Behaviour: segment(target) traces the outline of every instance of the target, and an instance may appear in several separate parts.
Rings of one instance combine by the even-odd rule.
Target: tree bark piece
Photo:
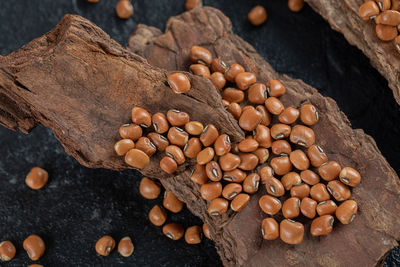
[[[342,33],[350,44],[357,46],[370,60],[371,64],[387,79],[390,89],[391,87],[395,99],[400,106],[400,54],[396,52],[393,42],[384,42],[377,38],[375,31],[375,23],[373,20],[367,21],[362,20],[358,13],[358,9],[365,2],[362,0],[344,0],[340,1],[330,0],[305,0],[310,6],[326,20],[327,20],[333,29]]]
[[[286,245],[281,240],[269,241],[262,241],[260,229],[261,221],[265,216],[258,207],[258,198],[266,192],[264,186],[257,194],[252,196],[249,205],[241,212],[237,214],[230,213],[221,220],[208,216],[206,202],[201,199],[195,186],[185,174],[162,180],[163,185],[184,200],[191,211],[211,226],[212,236],[225,266],[372,266],[381,264],[388,251],[397,245],[396,240],[400,239],[400,184],[397,175],[380,153],[373,139],[361,130],[352,130],[347,118],[339,109],[334,100],[322,96],[314,89],[299,80],[294,80],[285,75],[278,75],[268,63],[264,61],[254,48],[233,33],[229,19],[216,9],[206,7],[196,9],[169,20],[164,34],[145,25],[139,25],[129,41],[128,49],[143,56],[153,65],[170,70],[187,70],[190,64],[188,58],[190,47],[197,44],[205,47],[228,64],[237,63],[242,64],[246,70],[256,73],[258,81],[265,82],[270,79],[280,79],[287,88],[287,94],[281,98],[285,106],[299,107],[303,103],[308,102],[314,104],[321,113],[320,121],[313,127],[316,134],[316,142],[322,146],[331,160],[336,160],[343,166],[352,166],[361,172],[363,179],[361,184],[352,190],[352,196],[359,204],[359,213],[351,225],[342,225],[336,221],[334,230],[331,236],[316,238],[309,235],[310,220],[306,223],[306,238],[300,245],[294,246]]]

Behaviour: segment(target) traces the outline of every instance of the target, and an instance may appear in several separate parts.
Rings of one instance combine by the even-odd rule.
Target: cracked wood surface
[[[388,251],[397,245],[397,241],[400,237],[400,186],[398,177],[380,153],[373,139],[361,130],[352,130],[348,120],[331,98],[323,97],[314,89],[299,80],[294,80],[285,75],[279,75],[272,68],[251,46],[233,33],[229,19],[216,9],[205,7],[172,18],[168,21],[165,34],[153,27],[139,25],[130,39],[128,46],[130,50],[143,56],[153,65],[170,70],[187,70],[190,64],[188,58],[190,47],[194,45],[202,45],[229,64],[240,63],[249,71],[256,73],[258,81],[264,82],[273,78],[281,80],[288,90],[282,101],[287,106],[299,107],[303,102],[310,102],[317,107],[321,115],[319,123],[313,127],[316,134],[316,142],[324,148],[331,160],[336,160],[343,166],[352,166],[359,170],[363,177],[363,182],[352,190],[352,196],[359,204],[359,212],[353,223],[346,226],[336,222],[334,231],[330,236],[317,238],[310,236],[309,231],[310,221],[307,222],[305,240],[300,245],[294,246],[287,245],[279,240],[271,241],[262,241],[260,230],[261,221],[265,216],[258,207],[258,198],[266,192],[264,188],[251,197],[249,205],[241,212],[237,214],[230,213],[221,219],[208,216],[206,202],[199,197],[198,186],[189,181],[189,174],[176,176],[172,179],[162,180],[163,185],[184,200],[191,211],[210,225],[218,252],[226,266],[352,266],[370,266],[380,264]]]
[[[365,2],[362,0],[343,0],[339,1],[331,0],[305,0],[310,6],[326,20],[327,20],[333,29],[342,33],[349,43],[356,46],[369,58],[372,65],[387,79],[389,86],[392,90],[395,99],[400,106],[400,54],[397,53],[392,41],[388,42],[381,41],[376,35],[375,30],[375,23],[373,20],[365,21],[358,15],[358,9]]]

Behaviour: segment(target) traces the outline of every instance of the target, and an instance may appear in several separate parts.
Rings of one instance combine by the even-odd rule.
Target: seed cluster
[[[181,212],[185,204],[177,198],[172,192],[166,191],[165,190],[162,205],[158,204],[154,205],[152,209],[149,212],[148,217],[151,223],[159,227],[163,226],[162,231],[164,235],[173,240],[180,240],[183,236],[187,244],[197,244],[201,243],[203,233],[208,238],[210,238],[208,226],[204,224],[202,227],[196,225],[188,227],[186,231],[181,224],[176,222],[172,222],[165,224],[167,220],[168,212],[177,213]],[[153,180],[146,177],[143,177],[140,183],[139,191],[142,196],[147,199],[157,199],[161,193],[162,187],[159,182]]]
[[[98,240],[95,245],[95,249],[96,253],[102,256],[109,256],[114,249],[116,245],[114,238],[108,235],[105,235]],[[134,246],[130,237],[126,236],[121,239],[118,245],[118,251],[122,257],[128,257],[132,255],[134,251]]]
[[[400,34],[399,36],[400,28],[400,0],[372,0],[364,2],[360,7],[359,10],[359,16],[364,20],[374,20],[376,24],[375,28],[376,34],[379,39],[383,41],[392,41],[398,53],[400,53]]]
[[[185,111],[169,110],[166,115],[159,113],[152,116],[144,109],[136,107],[132,109],[132,120],[135,125],[124,125],[120,130],[121,137],[130,139],[128,150],[115,148],[118,155],[126,153],[125,160],[129,165],[136,167],[146,166],[138,155],[144,155],[147,165],[150,156],[158,151],[165,151],[166,156],[160,161],[160,168],[169,174],[173,174],[179,165],[184,163],[186,158],[197,160],[189,179],[200,185],[200,196],[208,202],[208,213],[212,216],[224,215],[229,209],[238,213],[247,206],[251,195],[257,192],[260,184],[264,184],[267,194],[259,198],[259,205],[262,211],[270,216],[262,222],[262,234],[264,239],[271,240],[278,238],[289,244],[299,244],[304,238],[304,224],[294,220],[302,216],[312,220],[310,232],[313,236],[327,235],[333,230],[334,216],[343,224],[351,223],[357,211],[357,203],[353,200],[349,200],[351,193],[350,187],[357,186],[361,180],[360,174],[351,167],[342,168],[338,162],[329,160],[322,148],[315,143],[315,134],[311,127],[319,122],[319,113],[314,105],[305,102],[300,108],[285,107],[279,98],[287,92],[285,87],[279,80],[270,80],[266,83],[257,82],[256,74],[247,71],[239,64],[233,64],[228,67],[220,58],[212,58],[212,53],[203,47],[193,46],[190,51],[189,59],[193,63],[189,69],[195,74],[209,79],[221,94],[223,106],[238,122],[246,137],[238,143],[231,143],[229,136],[221,132],[212,124],[204,126],[201,122],[190,121],[190,116]],[[174,223],[164,227],[164,233],[174,240],[183,236],[184,228]],[[154,207],[152,211],[155,215],[150,220],[156,225],[161,225],[165,222],[166,214],[161,207]],[[152,124],[158,138],[143,137],[141,127],[148,128]],[[152,184],[153,191],[141,193],[149,199],[158,196],[160,187]],[[129,128],[135,129],[130,138],[122,129]],[[135,150],[135,157],[128,156]],[[141,183],[149,183],[147,177]],[[278,225],[277,218],[283,219]]]

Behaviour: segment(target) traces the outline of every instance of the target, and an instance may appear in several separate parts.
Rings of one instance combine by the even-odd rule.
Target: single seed
[[[201,243],[202,232],[202,228],[199,226],[191,226],[186,229],[185,236],[185,240],[187,244],[197,244]]]
[[[166,191],[164,195],[163,204],[164,208],[174,213],[178,213],[179,212],[183,209],[184,203],[177,198],[176,195],[171,192],[167,191]]]
[[[120,241],[118,245],[118,251],[122,257],[128,257],[132,255],[134,251],[134,247],[132,241],[130,237],[123,237]]]
[[[26,185],[32,189],[36,190],[40,189],[45,186],[48,180],[48,173],[47,171],[43,169],[38,167],[33,167],[26,177],[25,181]]]
[[[117,3],[116,8],[116,13],[119,18],[123,19],[127,19],[133,15],[134,9],[130,1],[131,0],[121,0]]]
[[[168,76],[168,83],[173,92],[180,94],[181,93],[186,93],[190,90],[191,86],[190,82],[188,78],[185,74],[181,73],[174,73]]]
[[[106,235],[107,236],[104,236],[98,240],[95,246],[95,249],[98,254],[102,256],[109,256],[109,255],[114,248],[116,244],[115,240],[110,236]]]
[[[164,224],[163,231],[164,235],[173,240],[178,240],[182,238],[184,234],[185,231],[182,225],[178,223],[170,223],[165,225]]]
[[[146,177],[143,177],[140,183],[139,190],[140,193],[144,198],[149,199],[156,199],[159,195],[161,191],[161,187],[159,183],[152,180]]]
[[[267,13],[264,7],[259,5],[256,5],[248,14],[248,19],[252,25],[257,26],[258,26],[264,23],[267,19]]]
[[[12,242],[8,241],[4,241],[0,243],[0,261],[4,262],[9,261],[14,258],[14,257],[16,253],[16,249]]]

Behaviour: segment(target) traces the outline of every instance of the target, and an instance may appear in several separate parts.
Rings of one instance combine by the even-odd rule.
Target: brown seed
[[[231,171],[228,171],[224,172],[223,179],[230,182],[239,183],[243,182],[246,177],[246,173],[239,169],[235,169]]]
[[[152,143],[150,139],[146,137],[140,137],[137,141],[135,145],[135,148],[144,152],[150,157],[154,154],[155,154],[157,150],[156,146]]]
[[[227,109],[228,109],[229,103],[230,105],[229,101],[228,101],[224,99],[222,99],[221,102],[224,108]]]
[[[391,9],[393,10],[400,11],[400,0],[391,0]]]
[[[376,27],[376,34],[378,38],[384,41],[390,41],[394,39],[398,36],[398,30],[396,26],[392,26],[380,24],[377,24]]]
[[[295,245],[301,243],[303,239],[304,233],[304,228],[303,224],[294,221],[289,219],[285,219],[281,221],[280,226],[280,237],[282,241],[288,244]]]
[[[168,131],[169,127],[169,125],[168,121],[166,117],[163,113],[155,113],[152,117],[152,123],[154,128],[156,132],[162,134]]]
[[[240,165],[241,161],[240,157],[237,155],[231,153],[227,153],[219,158],[219,163],[222,170],[227,171],[231,171],[235,169]]]
[[[271,117],[270,113],[269,113],[264,105],[258,105],[256,108],[256,110],[260,112],[262,114],[262,118],[260,124],[266,126],[270,125],[271,121]]]
[[[280,200],[279,199],[269,195],[263,195],[259,200],[259,205],[262,211],[267,214],[272,216],[278,213],[281,209],[282,205]]]
[[[288,107],[283,110],[283,111],[279,116],[278,118],[281,123],[286,124],[291,124],[295,122],[299,116],[300,113],[298,109],[292,107]]]
[[[258,157],[259,161],[258,163],[261,164],[263,164],[268,160],[269,156],[269,150],[266,148],[258,148],[256,151],[252,152],[252,153]]]
[[[259,146],[264,148],[268,148],[272,146],[272,140],[271,133],[269,128],[263,125],[259,124],[256,128],[254,138],[254,140],[258,142]],[[240,147],[239,148],[240,150]]]
[[[242,113],[239,119],[239,125],[243,130],[248,131],[253,131],[261,121],[262,117],[262,114],[258,111],[254,109],[245,109],[247,110],[242,110]]]
[[[242,112],[244,112],[246,110],[255,110],[254,106],[250,105],[247,105],[242,108]]]
[[[189,136],[187,132],[178,127],[171,127],[168,132],[168,134],[167,136],[170,143],[170,144],[179,146],[180,147],[184,147],[186,144],[189,138]]]
[[[337,208],[337,206],[335,202],[331,200],[326,200],[328,201],[319,202],[316,209],[319,216],[328,215],[334,214]]]
[[[211,161],[206,164],[206,173],[208,177],[211,181],[220,181],[222,178],[222,171],[219,165],[216,161]]]
[[[278,140],[273,142],[272,143],[272,148],[271,146],[272,153],[274,153],[276,155],[288,155],[292,152],[291,145],[285,140]]]
[[[130,237],[123,237],[120,241],[118,245],[118,251],[120,255],[124,257],[128,257],[132,255],[134,251],[134,247],[132,241]]]
[[[379,14],[379,8],[376,2],[374,1],[368,1],[363,4],[360,7],[358,11],[359,15],[363,20],[367,20],[371,19],[375,17]]]
[[[209,79],[211,76],[210,71],[208,67],[202,64],[191,64],[189,68],[190,70],[194,75],[201,76],[204,78]]]
[[[123,19],[127,19],[133,15],[134,9],[130,1],[131,0],[121,0],[117,3],[116,8],[116,13],[119,18]]]
[[[12,242],[8,241],[4,241],[0,243],[0,261],[5,262],[9,261],[14,258],[14,257],[16,253],[16,249]]]
[[[224,75],[220,72],[213,72],[215,73],[211,74],[210,79],[209,77],[210,80],[218,90],[220,90],[225,87],[226,83],[226,80]]]
[[[200,184],[204,184],[209,181],[205,170],[205,165],[196,164],[192,171],[192,173],[190,179],[194,182]]]
[[[297,185],[293,186],[290,190],[290,194],[292,197],[296,197],[300,199],[302,199],[309,196],[310,192],[310,187],[306,184],[300,184],[302,185]]]
[[[394,39],[394,45],[398,53],[400,53],[400,35],[398,36]],[[399,4],[400,2],[400,0],[399,0]]]
[[[293,12],[297,12],[301,11],[304,5],[304,0],[288,0],[288,8]]]
[[[198,153],[196,159],[197,157],[197,163],[201,165],[207,164],[209,162],[214,158],[214,149],[211,147],[207,147]],[[222,165],[221,166],[222,168]]]
[[[200,188],[200,192],[203,199],[208,200],[212,200],[221,196],[222,192],[222,186],[220,182],[209,182],[211,183],[206,183],[201,186]]]
[[[168,83],[173,92],[176,93],[180,94],[181,93],[186,93],[190,90],[191,86],[191,84],[188,78],[185,74],[181,73],[174,73],[168,76]]]
[[[132,122],[137,125],[139,125],[146,128],[150,127],[151,123],[151,117],[150,113],[146,110],[142,108],[138,107],[134,107],[132,110]]]
[[[259,5],[258,5],[251,9],[251,10],[248,14],[248,19],[252,25],[257,26],[258,26],[264,23],[267,19],[267,13],[264,7]]]
[[[164,226],[162,230],[163,230],[163,234],[169,238],[173,240],[178,240],[182,238],[184,234],[185,231],[182,225],[178,223],[170,223],[165,225]]]
[[[165,209],[158,205],[155,205],[150,211],[148,216],[151,223],[157,226],[162,226],[165,222],[167,218],[167,213],[165,210]]]
[[[301,172],[300,175],[301,180],[307,184],[312,185],[314,185],[320,182],[320,179],[318,175],[314,172],[310,170],[305,170]]]
[[[139,190],[140,193],[144,198],[149,199],[156,199],[159,195],[161,191],[161,187],[159,183],[152,180],[146,177],[143,177],[140,183]]]
[[[274,115],[278,115],[282,113],[284,109],[284,105],[282,103],[278,98],[274,97],[271,96],[266,99],[265,104],[266,107],[269,112]]]
[[[273,177],[269,177],[271,178],[266,179],[265,184],[266,189],[268,193],[269,194],[276,197],[280,197],[284,195],[285,191],[285,190],[281,182],[277,179]]]
[[[208,213],[213,216],[216,216],[225,214],[228,208],[229,204],[230,203],[226,200],[222,198],[217,198],[213,200],[212,200],[208,208]]]
[[[202,231],[203,229],[203,233],[206,238],[211,239],[211,233],[208,225],[207,224],[203,224]]]
[[[235,81],[238,88],[242,90],[247,90],[250,86],[256,82],[256,78],[255,74],[248,72],[241,72],[243,73],[239,73],[235,78]]]
[[[326,181],[330,181],[333,180],[338,177],[341,171],[341,168],[339,164],[335,161],[330,161],[326,163],[325,163],[320,166],[318,170],[320,177]]]
[[[222,193],[222,195],[225,199],[230,200],[231,200],[236,196],[242,192],[242,187],[240,184],[236,183],[229,183],[223,188]]]
[[[169,123],[173,126],[177,126],[179,127],[183,126],[188,123],[190,119],[189,114],[186,113],[175,109],[172,109],[167,112],[167,119]]]
[[[216,140],[214,144],[214,146],[215,154],[218,156],[222,156],[228,153],[231,149],[231,144],[229,136],[225,134],[221,134]]]
[[[290,161],[288,156],[279,156],[281,157],[276,157],[271,160],[270,165],[273,169],[275,174],[280,175],[284,175],[292,170],[292,165]]]
[[[102,237],[96,242],[95,249],[98,254],[102,256],[109,256],[111,252],[115,247],[116,243],[114,239],[110,236],[107,235]],[[44,251],[44,242],[43,244],[43,253]],[[25,245],[25,241],[26,241],[25,239],[24,243]]]
[[[348,199],[349,197],[350,199],[351,193],[349,187],[337,180],[333,180],[329,182],[328,181],[327,188],[328,192],[338,201],[343,201]]]
[[[28,267],[45,267],[43,265],[37,264],[30,264],[32,265],[28,265]]]
[[[278,238],[279,236],[279,226],[275,219],[273,218],[266,218],[262,221],[261,230],[263,238],[263,239],[268,240],[274,240]]]
[[[310,160],[311,164],[311,165],[318,168],[320,166],[328,161],[328,158],[321,147],[317,145],[312,145],[308,148],[307,155]]]
[[[295,144],[303,146],[307,148],[314,144],[315,142],[315,136],[314,132],[311,128],[301,125],[296,125],[292,128],[290,136],[290,141]]]
[[[174,213],[178,213],[179,212],[183,209],[184,203],[177,198],[176,195],[171,192],[167,191],[164,194],[163,205],[166,209]]]
[[[164,156],[160,161],[160,168],[164,171],[169,174],[173,174],[176,170],[178,166],[176,161],[172,158],[168,156]]]
[[[290,172],[286,174],[281,178],[281,182],[285,189],[286,190],[290,190],[293,186],[302,184],[301,183],[301,179],[299,174],[295,172]]]
[[[251,153],[239,153],[240,161],[238,168],[243,170],[245,171],[249,171],[254,170],[257,166],[259,161],[257,156]]]
[[[243,67],[239,64],[232,64],[229,68],[225,73],[225,78],[230,82],[235,82],[235,80],[236,76],[240,73],[243,73],[245,71]]]
[[[311,224],[310,231],[311,235],[316,236],[327,235],[331,233],[333,229],[334,217],[330,215],[324,215],[322,216],[317,218],[313,220]]]
[[[391,5],[391,0],[375,0],[375,1],[377,4],[380,10],[382,11],[390,9]]]
[[[270,97],[279,97],[285,94],[286,90],[286,89],[280,81],[276,80],[270,80],[266,83],[267,91]]]
[[[228,101],[231,103],[241,103],[244,99],[244,92],[240,90],[232,88],[225,88],[222,93],[222,97],[223,99]]]
[[[267,179],[272,177],[274,176],[274,172],[272,168],[270,166],[266,166],[264,167],[260,170],[259,175],[260,175],[262,184],[266,184],[265,183]]]
[[[360,183],[361,179],[361,177],[358,171],[350,167],[345,167],[340,171],[339,178],[341,182],[349,186],[355,187],[356,186]]]
[[[277,139],[287,138],[290,134],[291,130],[291,127],[285,124],[274,124],[271,128],[271,134],[272,138]]]
[[[202,0],[186,0],[185,7],[186,10],[188,11],[193,9],[197,7],[201,7],[202,5]]]
[[[248,194],[242,193],[234,197],[234,198],[231,202],[230,206],[233,211],[238,212],[242,211],[247,205],[250,199],[250,197]]]
[[[189,139],[185,146],[183,150],[184,155],[189,158],[196,158],[198,154],[202,149],[202,146],[199,138],[198,138],[193,137]]]
[[[147,135],[151,142],[152,143],[156,146],[157,150],[162,151],[164,151],[169,144],[169,142],[167,138],[160,134],[158,133],[152,132]]]
[[[119,130],[120,136],[124,139],[130,139],[134,141],[135,141],[141,137],[142,135],[142,129],[139,125],[131,124],[125,124],[121,126]]]
[[[351,223],[354,219],[358,209],[358,207],[357,203],[353,200],[346,200],[336,209],[335,214],[339,221],[343,224],[347,224]]]
[[[249,194],[253,194],[257,192],[259,187],[260,181],[260,176],[256,173],[252,173],[248,175],[243,182],[243,191]]]
[[[185,236],[185,240],[187,244],[197,244],[201,243],[202,232],[202,228],[199,226],[191,226],[186,229]]]
[[[319,202],[325,201],[330,199],[330,196],[327,190],[325,185],[321,183],[319,183],[311,187],[310,192],[311,198]]]
[[[150,162],[150,159],[148,155],[144,152],[138,149],[132,149],[126,153],[125,158],[125,162],[129,165],[135,168],[142,169],[146,167]]]
[[[38,167],[33,167],[35,168],[32,168],[26,177],[25,181],[26,185],[32,189],[38,190],[45,186],[48,180],[48,173],[47,171],[43,169]]]
[[[255,139],[251,138],[246,138],[240,142],[238,146],[240,151],[245,152],[252,152],[256,150],[258,148],[259,144]]]
[[[292,219],[298,217],[300,213],[300,199],[296,197],[290,197],[292,198],[288,198],[283,204],[282,209],[282,213],[284,217],[288,219]]]
[[[291,152],[289,157],[291,162],[295,168],[302,171],[308,169],[310,164],[309,160],[306,155],[302,150],[298,149],[292,152]]]
[[[211,63],[211,68],[212,72],[219,72],[223,74],[226,72],[228,67],[227,67],[226,63],[219,58],[214,58]]]
[[[219,135],[217,128],[212,124],[208,124],[204,129],[201,135],[200,136],[200,140],[205,147],[211,146],[215,142]]]
[[[316,216],[316,212],[317,202],[310,198],[306,197],[301,200],[300,209],[302,214],[306,217],[310,219],[312,219]]]
[[[196,63],[200,63],[206,65],[212,64],[211,63],[212,59],[212,55],[210,51],[208,49],[198,46],[192,46],[190,50],[190,53],[189,58],[192,62]]]
[[[260,83],[255,83],[249,88],[247,97],[250,102],[254,104],[264,104],[265,101],[267,97],[267,92],[266,87],[264,84]]]
[[[86,0],[90,3],[97,3],[101,0]]]
[[[185,161],[185,157],[182,151],[179,147],[174,145],[169,145],[165,150],[166,155],[169,157],[170,157],[175,160],[178,165],[180,165],[184,163]]]
[[[242,112],[242,109],[238,103],[230,103],[228,106],[227,111],[232,114],[233,117],[237,120],[239,119]]]
[[[310,126],[314,125],[318,122],[319,118],[319,115],[317,110],[315,106],[311,104],[304,104],[300,109],[300,118],[302,122],[306,125]]]

